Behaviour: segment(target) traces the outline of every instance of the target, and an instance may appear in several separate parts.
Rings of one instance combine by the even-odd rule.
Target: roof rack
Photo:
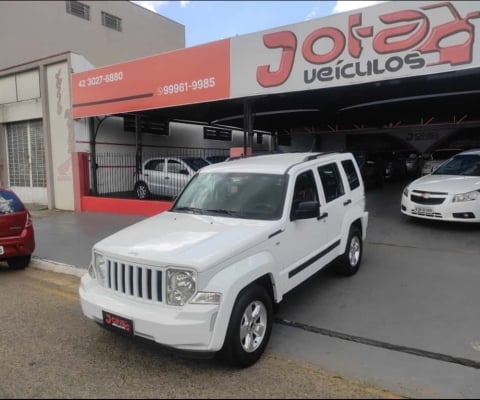
[[[305,162],[317,159],[318,157],[330,154],[339,154],[339,151],[330,151],[328,152],[324,152],[316,153],[306,156],[303,160],[291,165],[291,166],[287,168],[286,173],[294,167],[304,162]]]
[[[304,158],[303,162],[310,161],[318,158],[318,157],[330,154],[337,154],[340,152],[336,151],[331,151],[327,152],[322,152],[309,155]]]
[[[330,154],[338,154],[344,151],[329,151],[327,152],[316,152],[306,156],[303,160],[295,164],[296,165],[300,164],[300,163],[309,161],[317,159],[319,157]],[[230,157],[225,161],[231,161],[241,159],[254,157],[267,155],[274,154],[289,154],[287,153],[271,152],[269,153],[260,153],[248,155],[246,156],[244,155],[232,157]]]
[[[276,154],[283,154],[275,151],[271,151],[273,152],[258,153],[247,155],[241,154],[243,155],[230,157],[225,161],[231,161],[241,159],[254,157],[261,156]]]

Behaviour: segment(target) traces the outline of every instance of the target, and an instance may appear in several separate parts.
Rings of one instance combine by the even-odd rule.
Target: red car
[[[6,261],[10,269],[23,269],[29,265],[32,253],[34,252],[35,246],[34,232],[31,215],[22,202],[15,193],[10,190],[4,188],[0,188],[0,261]]]

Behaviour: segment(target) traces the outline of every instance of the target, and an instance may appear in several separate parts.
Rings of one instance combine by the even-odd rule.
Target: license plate
[[[3,255],[4,253],[4,247],[2,246],[0,246],[0,255]]]
[[[416,207],[415,210],[418,214],[431,214],[433,213],[433,209],[432,208]]]
[[[104,325],[109,328],[122,332],[128,335],[133,335],[133,321],[105,311],[102,311]]]

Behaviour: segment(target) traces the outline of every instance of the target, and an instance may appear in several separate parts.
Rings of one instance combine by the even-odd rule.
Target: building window
[[[45,151],[43,137],[43,125],[41,120],[34,120],[24,122],[7,124],[7,149],[9,180],[9,186],[35,188],[43,188],[47,187],[46,176]]]
[[[72,1],[68,0],[66,2],[66,7],[67,13],[69,13],[75,16],[88,20],[90,20],[90,7],[78,1],[70,0]]]
[[[121,21],[122,23],[122,19],[102,11],[101,15],[102,17],[102,25],[103,25],[109,28],[116,30],[120,32],[122,31],[122,26]]]

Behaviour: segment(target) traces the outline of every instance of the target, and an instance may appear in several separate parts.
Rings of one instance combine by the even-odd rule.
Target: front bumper
[[[411,196],[410,192],[408,197],[403,194],[401,201],[401,212],[406,215],[417,218],[436,220],[461,222],[470,223],[480,223],[480,200],[476,200],[463,202],[452,202],[453,195],[446,195],[442,204],[420,204],[411,200]]]
[[[142,337],[179,350],[210,352],[217,351],[221,348],[214,348],[211,344],[216,321],[219,309],[219,305],[198,305],[188,304],[183,307],[171,307],[164,304],[147,300],[132,299],[127,296],[115,293],[99,285],[97,281],[86,274],[82,277],[79,291],[81,307],[84,315],[103,325],[102,310],[133,321],[134,335]]]

